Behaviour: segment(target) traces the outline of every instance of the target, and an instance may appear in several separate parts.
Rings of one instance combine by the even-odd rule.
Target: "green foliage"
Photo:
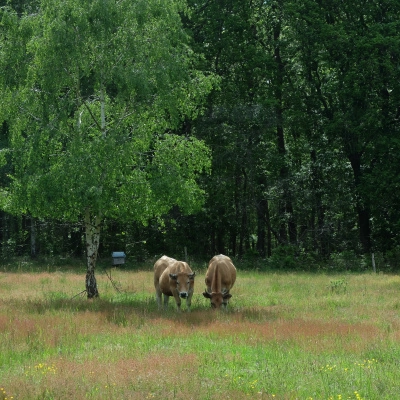
[[[397,102],[399,93],[398,42],[397,34],[399,7],[389,0],[374,8],[362,8],[358,5],[336,2],[318,4],[311,0],[301,3],[293,1],[244,4],[235,1],[227,3],[190,2],[194,10],[191,25],[198,46],[205,55],[209,68],[214,68],[221,76],[221,90],[213,95],[209,115],[196,127],[215,150],[212,179],[208,182],[210,225],[215,225],[215,232],[226,231],[225,236],[217,239],[221,252],[234,235],[249,248],[246,238],[256,225],[274,235],[277,247],[291,243],[328,259],[330,253],[349,249],[367,252],[371,249],[371,237],[378,246],[391,246],[398,240],[396,232],[396,196],[387,195],[383,202],[382,193],[397,191],[396,179],[398,146]],[[267,216],[258,210],[259,204],[268,199],[268,217],[272,225],[265,229]],[[230,245],[230,249],[241,256],[245,252]],[[371,220],[378,231],[371,236]],[[394,217],[388,218],[388,209]],[[251,114],[250,109],[260,112]]]
[[[203,259],[221,252],[247,259],[272,257],[269,264],[278,269],[298,268],[319,269],[312,261],[317,258],[340,270],[369,269],[369,259],[358,258],[360,254],[381,253],[380,265],[387,269],[398,268],[389,256],[399,246],[399,158],[400,44],[399,40],[400,9],[397,1],[385,0],[372,5],[368,3],[297,1],[244,2],[238,1],[168,1],[165,5],[157,1],[27,1],[14,0],[0,2],[0,121],[3,125],[0,140],[0,207],[17,213],[26,212],[61,221],[78,221],[87,207],[107,218],[107,255],[112,244],[135,247],[142,258],[166,251],[180,254],[185,247]],[[28,245],[7,234],[2,240],[8,253]],[[48,252],[60,246],[53,243],[45,245]],[[280,249],[295,246],[295,255]],[[257,235],[256,247],[250,237]],[[197,216],[186,216],[197,210]]]
[[[147,223],[149,218],[161,216],[175,205],[188,214],[200,209],[205,193],[198,186],[197,177],[210,169],[208,146],[194,137],[183,140],[173,133],[185,119],[196,117],[201,111],[201,104],[215,82],[214,78],[195,69],[196,57],[188,44],[189,40],[181,24],[180,13],[184,11],[184,4],[177,0],[164,5],[157,1],[137,1],[69,0],[64,2],[40,0],[38,12],[19,16],[8,8],[2,9],[2,34],[6,44],[0,51],[0,64],[6,72],[0,83],[0,98],[6,99],[0,120],[5,120],[9,129],[9,145],[13,168],[6,201],[1,201],[1,206],[10,212],[70,222],[84,221],[88,270],[94,278],[86,280],[88,297],[98,294],[93,273],[98,252],[100,226],[104,217]],[[23,66],[16,74],[13,69],[19,62]],[[20,45],[15,55],[13,47],[16,43]],[[166,178],[168,173],[175,181]]]
[[[366,258],[366,256],[362,256],[358,255],[351,251],[343,251],[345,252],[331,254],[330,259],[328,263],[331,269],[335,271],[364,271],[368,269],[372,271],[371,263]]]
[[[272,269],[283,270],[302,269],[302,264],[300,260],[296,255],[297,249],[293,246],[282,246],[275,249],[272,256],[268,259],[268,263]]]
[[[348,282],[347,281],[345,278],[341,278],[343,279],[331,280],[329,285],[327,286],[330,290],[331,293],[339,294],[340,293],[346,293],[347,291]]]
[[[15,173],[11,189],[13,210],[27,210],[35,216],[62,218],[71,221],[78,220],[87,208],[93,213],[111,217],[145,221],[151,216],[163,214],[173,205],[179,205],[189,213],[201,205],[202,192],[197,186],[195,177],[209,165],[207,147],[194,139],[180,141],[171,134],[165,134],[164,140],[152,140],[156,131],[162,133],[167,129],[175,128],[183,116],[194,117],[198,111],[197,107],[211,87],[213,81],[191,67],[194,57],[187,44],[187,38],[181,26],[178,12],[181,8],[180,2],[169,2],[168,7],[160,6],[159,2],[131,2],[93,1],[79,2],[71,0],[62,4],[56,1],[42,2],[39,13],[21,19],[17,32],[8,32],[16,41],[21,36],[20,31],[27,26],[31,33],[25,47],[25,73],[16,82],[18,103],[8,111],[17,113],[15,119],[9,120]],[[167,161],[170,172],[176,180],[169,188],[180,193],[169,192],[170,198],[159,199],[161,190],[157,190]],[[3,85],[4,92],[11,88],[7,83]]]

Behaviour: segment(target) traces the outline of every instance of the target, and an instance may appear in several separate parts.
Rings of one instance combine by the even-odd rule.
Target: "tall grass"
[[[177,313],[172,298],[168,311],[157,311],[151,270],[140,271],[112,270],[112,278],[119,292],[105,274],[98,273],[98,282],[101,298],[90,302],[79,294],[84,284],[84,273],[68,272],[0,272],[0,399],[275,399],[398,399],[400,391],[400,277],[393,275],[351,274],[332,275],[297,273],[268,273],[239,271],[228,312],[214,312],[201,293],[204,289],[204,270],[197,273],[191,313]]]

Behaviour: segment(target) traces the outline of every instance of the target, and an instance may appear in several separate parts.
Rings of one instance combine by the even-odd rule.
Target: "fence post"
[[[372,260],[372,265],[374,273],[376,273],[376,266],[375,262],[374,253],[371,254]]]

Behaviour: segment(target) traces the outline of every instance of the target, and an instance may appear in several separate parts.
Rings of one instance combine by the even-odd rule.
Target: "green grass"
[[[398,399],[400,391],[400,278],[394,275],[346,274],[269,273],[238,271],[237,281],[231,292],[233,296],[227,312],[214,312],[201,293],[204,289],[204,269],[197,272],[191,313],[177,313],[172,298],[168,310],[159,313],[156,303],[150,266],[142,271],[112,270],[112,279],[120,291],[116,290],[106,274],[99,270],[97,276],[101,298],[90,302],[80,294],[84,287],[84,274],[68,268],[33,272],[7,270],[0,273],[0,399],[289,399]]]

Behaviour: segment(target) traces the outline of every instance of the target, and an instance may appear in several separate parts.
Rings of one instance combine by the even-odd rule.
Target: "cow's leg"
[[[229,299],[223,298],[223,302],[222,305],[224,310],[226,310],[228,305]]]
[[[224,310],[227,310],[227,305],[228,307],[229,299],[233,296],[229,293],[229,289],[223,296],[223,304],[222,302]]]
[[[156,289],[156,297],[158,308],[161,309],[162,293],[159,286],[157,286]]]
[[[164,309],[167,309],[168,307],[169,299],[171,297],[165,294],[164,295]]]
[[[193,292],[189,292],[188,296],[186,300],[187,307],[187,311],[189,312],[191,311],[190,306],[191,308],[191,302],[193,294]]]
[[[179,313],[181,310],[181,299],[178,292],[177,291],[173,292],[173,294],[174,297],[176,302],[177,310]]]

